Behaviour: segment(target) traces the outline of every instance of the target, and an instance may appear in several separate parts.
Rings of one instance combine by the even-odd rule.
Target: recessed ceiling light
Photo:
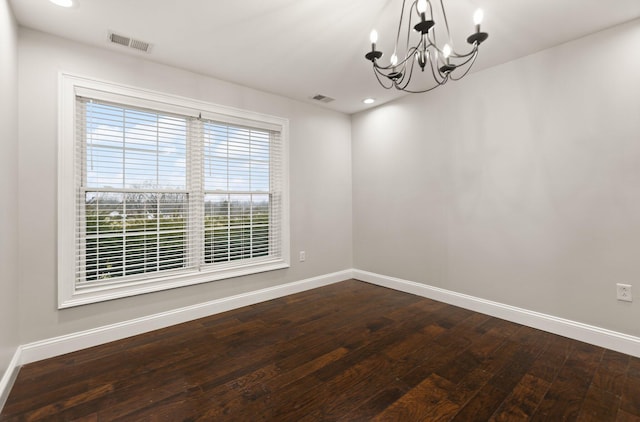
[[[371,104],[375,102],[375,99],[373,98],[367,98],[362,101],[365,104]]]
[[[69,8],[75,6],[75,1],[73,0],[50,0],[50,2],[54,4],[62,7]]]

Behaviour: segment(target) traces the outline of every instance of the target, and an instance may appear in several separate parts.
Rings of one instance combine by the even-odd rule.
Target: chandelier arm
[[[412,61],[410,66],[409,68],[409,72],[403,74],[403,76],[397,84],[400,88],[400,89],[404,91],[411,81],[413,74],[415,63],[415,61]],[[404,81],[406,77],[406,82],[404,82]],[[408,57],[412,57],[412,54],[411,56]]]
[[[401,67],[401,72],[403,75],[400,82],[395,83],[396,85],[401,84],[401,82],[404,77],[406,70],[406,64],[409,59],[414,57],[413,55],[422,42],[422,39],[416,47],[410,47],[412,22],[414,7],[417,11],[416,1],[413,1],[408,12],[408,21],[406,41],[405,48],[406,54],[403,60],[394,67]],[[398,36],[394,52],[397,58],[397,48],[400,34],[402,26],[402,17],[398,29]],[[403,14],[405,7],[405,0],[403,0]]]
[[[431,45],[436,52],[437,59],[443,64],[446,64],[446,62],[444,58],[444,53],[437,45],[432,43]],[[448,57],[452,57],[451,55]]]
[[[478,44],[474,43],[471,49],[468,53],[464,54],[460,54],[456,52],[451,52],[453,53],[449,56],[451,57],[456,58],[466,58],[470,57],[475,54],[478,50]]]
[[[407,56],[399,63],[395,66],[390,66],[389,69],[396,71],[397,68],[401,68],[401,73],[402,75],[399,81],[394,82],[395,85],[401,85],[403,80],[405,79],[406,72],[407,68],[407,64],[411,59],[410,69],[412,73],[415,62],[413,60],[414,54],[418,51],[418,47],[412,47],[408,49]]]
[[[469,63],[470,62],[475,61],[475,57],[477,56],[477,50],[474,50],[466,56],[460,56],[456,58],[465,58],[465,60],[460,63],[455,66],[457,67],[462,67]]]
[[[403,91],[410,93],[423,93],[431,91],[439,87],[447,82],[448,78],[448,76],[445,77],[441,80],[440,81],[434,69],[434,66],[438,66],[432,62],[430,67],[435,85],[431,86],[431,87],[419,90],[413,90],[404,88]]]
[[[475,54],[475,49],[472,49],[471,51],[465,54],[456,54],[452,53],[450,56],[450,58],[457,59],[467,59],[467,60]]]
[[[436,31],[434,30],[428,32],[427,34],[427,38],[429,42],[429,45],[432,46],[437,49],[436,44],[437,46]]]
[[[443,2],[443,0],[440,0],[441,7],[445,25],[447,33],[448,38],[450,43],[453,44],[452,40],[451,39],[450,31],[447,17],[445,9]]]
[[[460,77],[454,78],[452,74],[451,76],[451,79],[455,81],[457,81],[461,79],[467,75],[473,66],[478,55],[476,49],[476,53],[473,57],[470,64],[465,71]],[[468,60],[465,64],[469,62]]]
[[[419,42],[418,46],[413,46],[415,47],[408,48],[406,57],[395,67],[403,65],[404,66],[409,60],[413,60],[415,53],[418,51],[420,44]]]
[[[449,77],[449,74],[446,74],[441,71],[439,70],[441,69],[437,69],[437,73],[439,74],[442,79],[443,77],[443,82],[440,84],[442,85],[446,83]]]
[[[437,62],[432,61],[431,68],[432,74],[434,79],[438,85],[443,85],[447,82],[448,78],[448,75],[441,72],[437,64]]]
[[[375,75],[379,75],[385,77],[386,79],[387,75],[387,74],[382,71],[378,69],[374,69],[374,73]]]
[[[385,89],[390,89],[394,87],[394,84],[392,83],[388,86],[386,86],[382,80],[381,81],[380,75],[384,76],[386,79],[386,75],[378,70],[376,69],[374,69],[374,74],[376,77],[380,85]]]
[[[402,66],[402,62],[400,63],[395,65],[395,66],[390,64],[386,66],[381,66],[376,63],[374,67],[382,71],[387,71],[392,70],[401,66]]]
[[[400,78],[394,81],[396,87],[400,86],[400,87],[408,85],[411,79],[411,75],[413,71],[413,66],[412,64],[408,66],[407,65],[403,66],[403,67]],[[408,67],[408,72],[407,70]]]
[[[419,43],[418,46],[412,47],[408,49],[408,53],[406,57],[400,62],[395,65],[380,66],[377,62],[378,61],[374,62],[374,66],[376,69],[385,70],[392,70],[399,67],[404,67],[406,62],[408,62],[413,56],[418,49],[421,43]]]
[[[397,54],[397,49],[400,38],[402,26],[406,4],[406,0],[403,0],[399,23],[398,28],[397,35],[394,48],[394,54]]]
[[[431,68],[432,74],[434,78],[438,83],[439,84],[441,84],[436,76],[436,73],[434,69],[438,69],[438,62],[444,64],[444,61],[441,59],[442,55],[440,50],[434,45],[432,45],[433,50],[435,50],[435,52],[432,56],[436,56],[430,60],[431,64]],[[439,69],[438,71],[438,75],[440,75]]]
[[[392,78],[388,76],[391,74],[387,74],[379,70],[375,71],[376,79],[378,79],[378,83],[385,89],[397,88],[395,83],[396,81]],[[385,82],[389,82],[389,86],[385,85]]]
[[[437,88],[443,84],[436,84],[436,85],[426,89],[422,90],[414,90],[404,89],[402,90],[408,93],[423,93],[431,91]]]
[[[412,24],[413,12],[412,14],[415,4],[415,0],[410,7],[410,9],[408,13],[408,21],[407,34],[406,39],[405,50],[408,50],[409,48],[411,32]],[[404,3],[403,6],[404,8]]]
[[[427,40],[429,41],[429,45],[426,47],[432,46],[437,49],[436,44],[437,46],[436,32],[434,29],[433,31],[429,31],[426,35]],[[430,0],[426,0],[429,7],[430,16],[432,20],[435,20],[434,16],[433,7]]]
[[[450,58],[467,58],[473,55],[475,50],[475,48],[472,48],[468,53],[462,54],[459,53],[452,50],[452,53],[450,54]]]
[[[443,85],[442,84],[446,81],[442,81],[438,78],[440,77],[439,73],[440,72],[436,73],[435,69],[437,69],[437,63],[433,60],[429,60],[430,64],[429,68],[431,72],[434,81],[436,82],[437,86]]]
[[[395,66],[390,65],[386,66],[381,66],[376,63],[375,66],[376,69],[380,71],[386,70],[390,70]]]

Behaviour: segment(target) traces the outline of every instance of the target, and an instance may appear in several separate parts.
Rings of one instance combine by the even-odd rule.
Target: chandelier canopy
[[[411,93],[420,93],[432,90],[446,83],[449,79],[458,80],[464,77],[469,71],[477,58],[479,45],[488,38],[488,34],[479,30],[484,15],[481,9],[476,10],[474,16],[475,32],[467,37],[467,43],[471,45],[470,51],[463,53],[454,50],[443,0],[439,0],[443,22],[436,25],[444,25],[447,40],[445,44],[438,44],[435,31],[434,11],[431,0],[414,0],[409,2],[410,8],[406,10],[407,1],[403,0],[394,51],[390,58],[388,66],[378,63],[384,54],[377,50],[378,34],[376,30],[372,30],[370,35],[371,49],[364,57],[372,62],[374,73],[378,81],[384,88],[389,89],[393,88]],[[411,83],[416,64],[422,72],[426,70],[432,77],[430,82],[426,84],[417,82]],[[401,36],[406,32],[406,44],[401,46]],[[403,58],[397,57],[400,52],[405,54]],[[403,21],[406,25],[403,32]]]

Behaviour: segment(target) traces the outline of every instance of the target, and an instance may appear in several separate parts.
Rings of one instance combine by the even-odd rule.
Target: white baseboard
[[[117,340],[219,313],[324,286],[352,278],[352,269],[338,272],[224,298],[131,320],[35,342],[27,344],[22,346],[20,364],[25,364]]]
[[[598,327],[545,314],[508,305],[415,282],[354,269],[353,278],[373,284],[428,298],[485,314],[591,344],[634,356],[640,357],[640,338]]]
[[[5,372],[0,380],[0,412],[1,412],[8,397],[12,387],[17,377],[19,371],[21,359],[21,353],[22,347],[18,346]]]
[[[354,269],[342,271],[233,296],[131,320],[22,345],[18,348],[10,365],[0,382],[0,404],[5,399],[20,366],[25,364],[98,345],[238,308],[324,286],[352,278],[373,284],[425,297],[553,333],[635,356],[640,358],[640,338],[633,336],[561,318],[463,294],[415,282]]]

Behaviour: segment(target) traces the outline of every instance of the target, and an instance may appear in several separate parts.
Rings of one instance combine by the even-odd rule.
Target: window
[[[218,106],[211,104],[62,74],[61,83],[59,200],[59,304],[60,308],[288,267],[288,237],[286,175],[286,120]]]

